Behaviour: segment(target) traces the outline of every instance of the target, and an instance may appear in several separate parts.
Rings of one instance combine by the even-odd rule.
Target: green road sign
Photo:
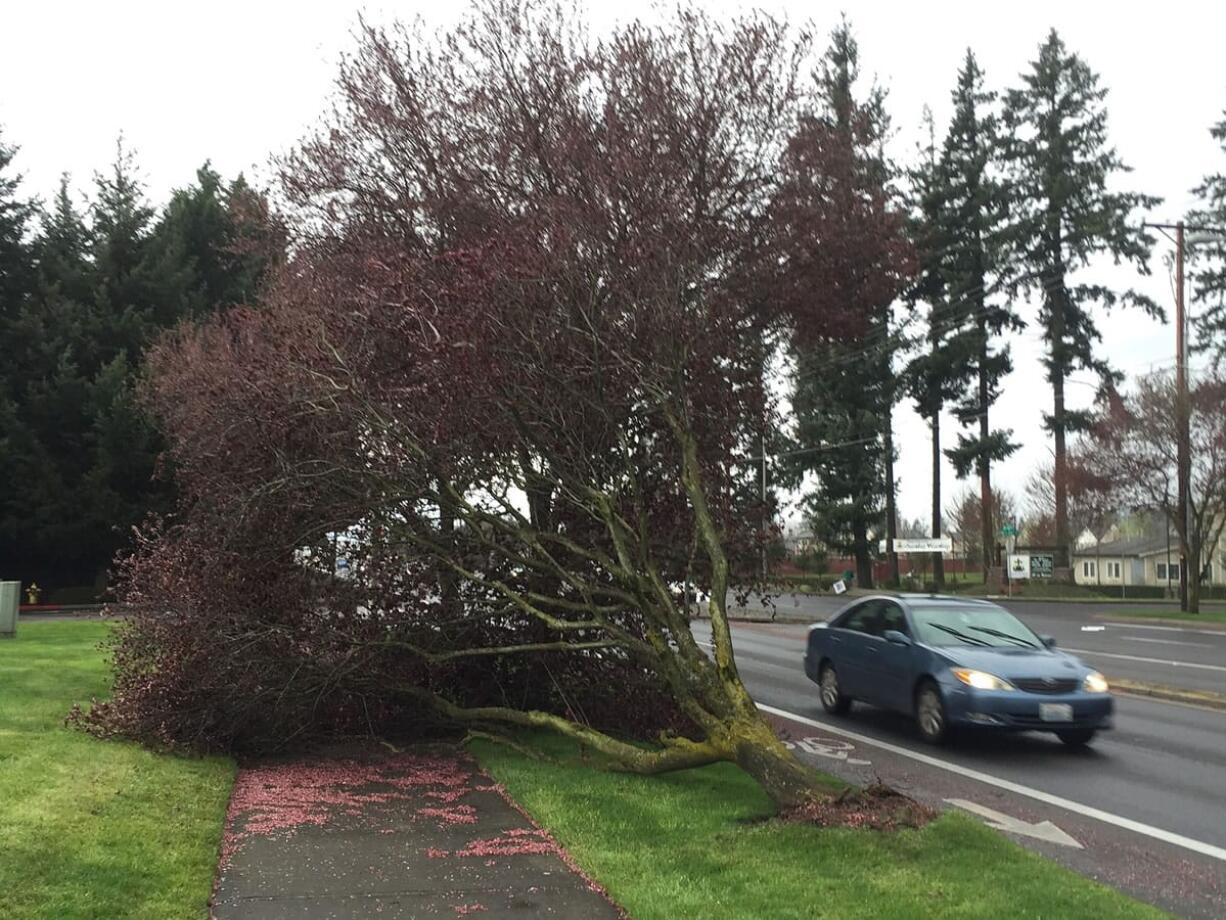
[[[1017,536],[1019,532],[1014,524],[1008,523],[1002,527],[1002,536],[1008,537]]]

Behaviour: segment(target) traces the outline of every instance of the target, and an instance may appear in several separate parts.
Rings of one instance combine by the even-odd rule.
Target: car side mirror
[[[1049,635],[1039,636],[1040,640],[1045,647],[1050,649],[1057,647],[1057,642],[1055,638]]]
[[[888,643],[904,646],[910,646],[912,643],[910,638],[900,631],[891,629],[884,632],[883,637]]]

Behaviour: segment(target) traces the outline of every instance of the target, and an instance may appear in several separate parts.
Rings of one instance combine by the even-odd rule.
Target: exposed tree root
[[[834,796],[813,801],[780,811],[777,819],[794,823],[808,823],[823,827],[863,828],[886,831],[891,830],[922,827],[937,817],[939,812],[881,783],[875,783],[863,789],[848,789]]]

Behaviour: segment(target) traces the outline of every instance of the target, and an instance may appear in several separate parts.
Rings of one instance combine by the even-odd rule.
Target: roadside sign
[[[1019,532],[1016,526],[1011,523],[1006,523],[1002,528],[1001,532],[1003,537],[1010,537],[1017,536]]]
[[[846,583],[841,579],[833,582],[833,590],[836,595],[844,594],[847,589]]]
[[[952,538],[947,536],[932,538],[895,538],[893,542],[895,553],[952,553]],[[887,551],[887,541],[883,540],[879,544],[881,553]]]
[[[1054,571],[1054,556],[1051,554],[1031,554],[1029,558],[1029,568],[1030,572],[1029,577],[1034,578],[1049,578],[1053,577]]]
[[[1027,554],[1011,554],[1008,558],[1008,576],[1010,580],[1019,579],[1029,579],[1031,576],[1031,557]]]

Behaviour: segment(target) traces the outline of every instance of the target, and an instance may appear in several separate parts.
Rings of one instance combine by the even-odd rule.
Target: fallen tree
[[[863,322],[823,295],[823,242],[837,234],[840,206],[821,191],[821,145],[797,157],[798,129],[812,105],[807,38],[762,15],[722,25],[689,8],[657,28],[635,23],[596,43],[562,13],[496,2],[444,35],[363,27],[357,53],[344,64],[332,116],[281,165],[294,255],[259,305],[180,330],[152,352],[146,400],[165,428],[184,498],[180,515],[126,564],[125,597],[136,613],[118,639],[116,699],[83,718],[95,728],[163,742],[263,747],[307,736],[322,722],[375,729],[440,720],[495,738],[519,728],[547,729],[576,739],[612,767],[645,775],[730,760],[752,775],[781,807],[795,807],[828,794],[763,720],[737,672],[725,601],[765,536],[754,524],[762,510],[744,487],[755,436],[775,412],[762,378],[773,335],[803,323],[854,337]],[[689,583],[710,597],[711,656],[690,632]],[[630,721],[587,711],[610,700]],[[349,562],[345,577],[334,577],[336,553]]]

